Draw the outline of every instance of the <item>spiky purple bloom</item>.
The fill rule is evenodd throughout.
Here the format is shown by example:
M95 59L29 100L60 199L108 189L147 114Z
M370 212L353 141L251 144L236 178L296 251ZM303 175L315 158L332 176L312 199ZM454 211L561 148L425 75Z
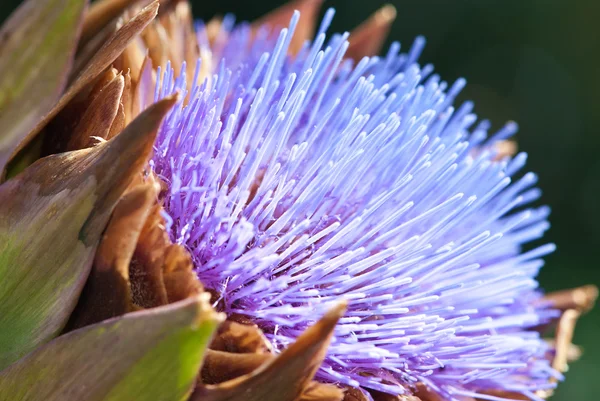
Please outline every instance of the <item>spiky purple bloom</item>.
M424 42L419 38L407 54L399 53L400 45L394 43L385 58L366 58L355 65L344 57L348 35L333 35L326 44L325 31L334 13L328 12L315 40L293 58L286 51L299 15L275 38L265 29L252 39L249 25L234 26L228 18L215 44L209 45L202 25L198 30L199 44L220 62L210 78L192 86L187 106L181 105L169 115L160 132L153 161L155 171L169 186L164 199L172 239L190 249L201 281L220 295L217 307L230 314L248 315L260 326L278 349L284 348L338 299L349 299L349 310L338 326L325 363L318 374L323 380L395 393L406 393L416 381L427 384L451 401L490 389L513 391L537 400L536 391L552 387L548 379L556 374L544 357L548 347L531 328L547 321L555 312L537 306L540 296L535 278L543 262L540 258L555 248L548 244L522 254L522 244L541 237L547 227L548 208L525 208L540 195L532 172L513 180L525 163L525 153L496 162L495 143L514 134L516 127L512 122L488 139L489 122L477 122L470 102L455 110L451 104L465 82L461 79L449 88L428 66L420 68L416 61ZM174 71L167 67L155 98L186 88L185 74L175 80ZM480 399L500 399L479 394Z

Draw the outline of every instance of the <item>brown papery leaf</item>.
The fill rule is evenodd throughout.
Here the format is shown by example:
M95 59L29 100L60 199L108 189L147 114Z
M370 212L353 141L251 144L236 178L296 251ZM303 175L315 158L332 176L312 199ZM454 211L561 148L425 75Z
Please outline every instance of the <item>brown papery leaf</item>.
M126 122L127 118L126 116L125 107L122 102L119 102L118 110L110 128L108 135L108 139L112 138L119 134L126 126Z
M393 5L389 4L384 6L377 11L367 20L354 30L352 32L349 38L349 46L345 56L359 62L364 57L370 57L378 54L383 46L389 34L393 22L395 21L397 13Z
M194 29L194 20L190 4L182 1L175 4L175 6L170 10L159 17L160 23L164 26L169 38L169 58L175 71L181 71L183 61L187 61L186 68L188 78L190 79L194 76L196 60L200 57L198 41ZM194 83L190 82L190 86Z
M566 310L563 314L559 321L556 330L555 343L555 357L552 363L553 368L561 372L566 372L568 368L568 363L569 348L572 343L576 323L581 314L581 312L577 310Z
M435 391L424 384L420 383L418 383L416 387L415 395L420 399L423 401L444 401L441 396L438 395Z
M188 252L180 245L172 244L165 230L164 220L161 214L161 209L160 205L155 205L148 216L140 237L130 265L130 277L133 300L134 304L143 308L150 308L168 304L202 293L203 289L193 270L193 264Z
M42 140L43 144L42 157L63 152L85 148L88 141L80 140L84 143L79 147L68 147L70 141L74 138L80 137L77 132L86 126L80 124L86 115L91 116L94 111L90 108L100 95L105 95L105 90L113 81L118 80L119 74L117 70L113 68L109 68L97 78L90 90L80 94L63 109L44 129L44 134L39 136ZM99 103L94 106L98 107Z
M340 303L314 325L306 330L296 341L271 362L262 366L250 374L216 385L199 385L189 401L294 401L305 391L323 360L337 321L342 317L346 309L346 303Z
M115 60L114 65L117 68L122 71L127 71L131 73L133 82L137 82L139 79L139 73L148 50L141 36L138 36L131 42L119 57ZM145 32L150 29L155 22L146 28L143 32ZM143 36L146 33L142 33Z
M272 352L272 346L263 333L256 325L241 324L233 321L226 321L220 327L211 344L210 348L214 350L235 353L258 353L263 354Z
M152 206L156 200L158 189L154 184L136 186L121 198L115 209L98 248L90 275L74 312L70 319L67 330L69 331L128 313L135 310L132 302L129 279L129 264L143 226Z
M264 364L269 362L275 358L275 354L241 353L233 353L208 349L206 356L201 372L201 382L206 385L222 383L246 375L250 374Z
M98 0L93 2L89 10L86 14L84 19L81 38L81 42L84 43L92 39L107 25L112 22L122 14L127 8L134 7L142 8L150 4L153 0ZM161 9L167 9L172 3L176 3L180 0L161 0Z
M169 60L170 56L169 48L170 46L169 37L165 28L159 21L156 21L148 27L143 33L143 41L148 50L148 53L153 62L153 65L160 66L165 66ZM176 65L178 62L176 59L175 61Z
M92 39L85 43L80 42L81 45L76 54L71 73L69 77L69 84L72 84L81 73L88 65L90 61L98 52L111 36L112 36L124 25L124 18L120 18L112 21L96 34Z
M133 119L132 115L130 111L130 100L132 97L132 87L131 78L128 72L124 77L124 83L123 94L120 100L119 106L115 117L109 131L108 135L108 139L112 138L120 133Z
M574 344L570 344L567 351L567 362L574 362L580 359L583 355L583 351L581 347ZM551 349L548 353L548 359L551 360L554 358L555 353L554 351L556 347L556 343L555 339L547 339L546 342Z
M165 256L165 263L163 269L163 280L167 295L168 302L173 303L196 295L205 292L193 269L193 263L189 254L181 245L173 244L166 249Z
M82 43L86 43L95 35L99 32L110 22L119 16L127 7L136 2L136 0L100 0L93 3L85 16L82 29L81 40Z
M320 383L313 381L307 387L304 392L297 401L340 401L344 400L344 391L340 388L334 385Z
M365 391L359 388L347 388L344 395L343 401L373 401L373 399L371 395Z
M571 309L577 310L582 313L587 313L593 308L598 297L598 288L594 284L572 289L563 290L547 294L542 301L549 302L552 307L564 311Z
M125 125L127 125L136 117L132 115L133 91L133 84L132 80L131 71L129 70L124 76L125 80L125 84L121 100L121 104L123 107L125 118Z
M256 29L263 25L267 25L275 29L283 28L288 26L293 14L296 10L300 11L301 16L292 39L289 46L289 52L294 55L300 50L306 41L312 39L315 31L318 16L323 0L294 0L272 11L252 24L253 28Z
M168 299L162 273L165 261L165 250L169 243L167 235L161 227L162 223L160 215L160 207L156 204L151 212L146 222L141 234L130 265L130 277L133 302L138 306L144 308L152 308L168 304Z
M67 146L68 151L81 149L92 146L95 142L94 137L108 139L110 130L119 108L121 98L125 84L124 79L122 75L118 75L102 89L92 101L69 139Z
M130 42L134 38L154 19L157 14L158 8L158 2L156 1L144 9L137 15L111 36L108 40L95 55L84 70L82 71L68 90L63 96L58 103L19 144L13 152L12 157L26 146L33 138L37 136L44 127L85 87L101 74L121 53Z

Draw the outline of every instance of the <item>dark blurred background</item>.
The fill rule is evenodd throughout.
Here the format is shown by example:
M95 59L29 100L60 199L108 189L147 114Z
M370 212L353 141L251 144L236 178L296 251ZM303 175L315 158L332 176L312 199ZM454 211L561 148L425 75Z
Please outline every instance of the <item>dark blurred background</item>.
M548 257L539 281L547 291L589 283L600 284L600 208L598 202L600 188L600 0L391 0L398 10L398 16L391 35L391 39L400 41L406 50L418 34L426 35L428 44L421 59L422 63L434 63L437 72L446 80L451 81L464 76L469 83L461 98L475 100L477 114L490 119L497 128L507 120L515 120L520 124L519 149L529 153L529 169L540 175L540 186L544 191L543 201L552 207L552 228L546 239L558 243L558 251ZM572 365L566 382L560 386L553 401L599 401L600 395L600 307L579 322L574 341L585 349L584 359ZM241 19L255 19L285 1L281 0L222 0L210 3L204 0L192 0L196 17L207 19L218 13L233 12ZM325 7L335 7L337 11L331 32L350 30L386 2L379 0L325 0ZM18 4L20 0L1 0L0 15L3 20Z

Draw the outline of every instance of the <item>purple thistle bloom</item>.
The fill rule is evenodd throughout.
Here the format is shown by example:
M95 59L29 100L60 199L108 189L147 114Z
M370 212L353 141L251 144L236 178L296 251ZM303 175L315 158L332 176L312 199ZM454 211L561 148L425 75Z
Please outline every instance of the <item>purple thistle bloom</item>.
M548 208L525 207L541 195L532 172L516 178L526 161L526 154L496 161L495 144L516 132L516 124L510 123L488 139L488 121L478 122L469 102L454 110L452 102L466 82L460 80L450 87L433 74L430 66L421 67L415 62L425 42L419 38L406 55L395 43L384 58L365 58L356 64L344 58L348 35L334 35L326 42L325 32L334 13L329 10L316 38L295 57L286 53L298 16L275 38L265 29L252 38L249 25L234 26L232 18L226 18L216 42L209 46L202 24L198 28L199 44L221 63L211 76L199 83L200 63L185 105L181 104L167 118L159 134L152 163L155 171L169 185L164 200L171 238L191 251L200 280L219 294L217 307L229 314L243 314L254 320L278 349L283 349L337 300L346 298L350 303L318 376L322 380L398 394L408 393L415 382L425 383L450 401L491 389L520 393L538 401L535 392L553 387L549 379L557 374L544 357L549 347L532 328L548 321L556 313L540 306L535 276L554 246L548 244L522 254L522 244L541 237L548 227ZM186 88L185 74L177 78L169 66L157 88L156 99ZM499 400L493 396L477 395L480 399Z

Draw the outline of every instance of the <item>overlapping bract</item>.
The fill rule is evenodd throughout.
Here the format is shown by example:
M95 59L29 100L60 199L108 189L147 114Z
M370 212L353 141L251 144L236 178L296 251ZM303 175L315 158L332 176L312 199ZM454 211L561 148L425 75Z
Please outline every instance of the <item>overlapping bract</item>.
M516 132L512 122L488 139L489 122L477 122L469 102L456 109L451 105L464 83L461 79L449 88L429 67L415 63L424 42L419 38L406 55L394 44L384 58L365 58L356 64L344 58L347 35L334 35L326 42L325 32L333 14L329 11L313 43L307 43L295 57L286 53L299 15L276 37L264 29L253 34L249 25L234 27L232 19L224 19L221 32L210 42L201 24L198 34L201 47L221 61L204 81L200 79L201 65L196 70L185 108L182 103L166 118L155 147L154 170L169 186L164 200L173 241L185 245L193 256L201 281L218 294L217 307L229 314L244 314L260 325L275 346L282 349L338 298L350 300L348 312L338 325L335 338L318 376L325 380L392 393L406 393L418 382L425 383L450 401L491 389L520 393L537 400L536 392L553 386L549 379L556 374L543 356L548 349L537 332L528 330L557 315L554 311L537 306L540 297L535 276L553 245L545 245L523 253L522 245L541 236L547 228L548 209L526 206L539 197L534 174L519 175L527 156L523 154L498 160L494 145ZM187 87L185 73L176 79L173 69L167 68L155 94L157 99Z

